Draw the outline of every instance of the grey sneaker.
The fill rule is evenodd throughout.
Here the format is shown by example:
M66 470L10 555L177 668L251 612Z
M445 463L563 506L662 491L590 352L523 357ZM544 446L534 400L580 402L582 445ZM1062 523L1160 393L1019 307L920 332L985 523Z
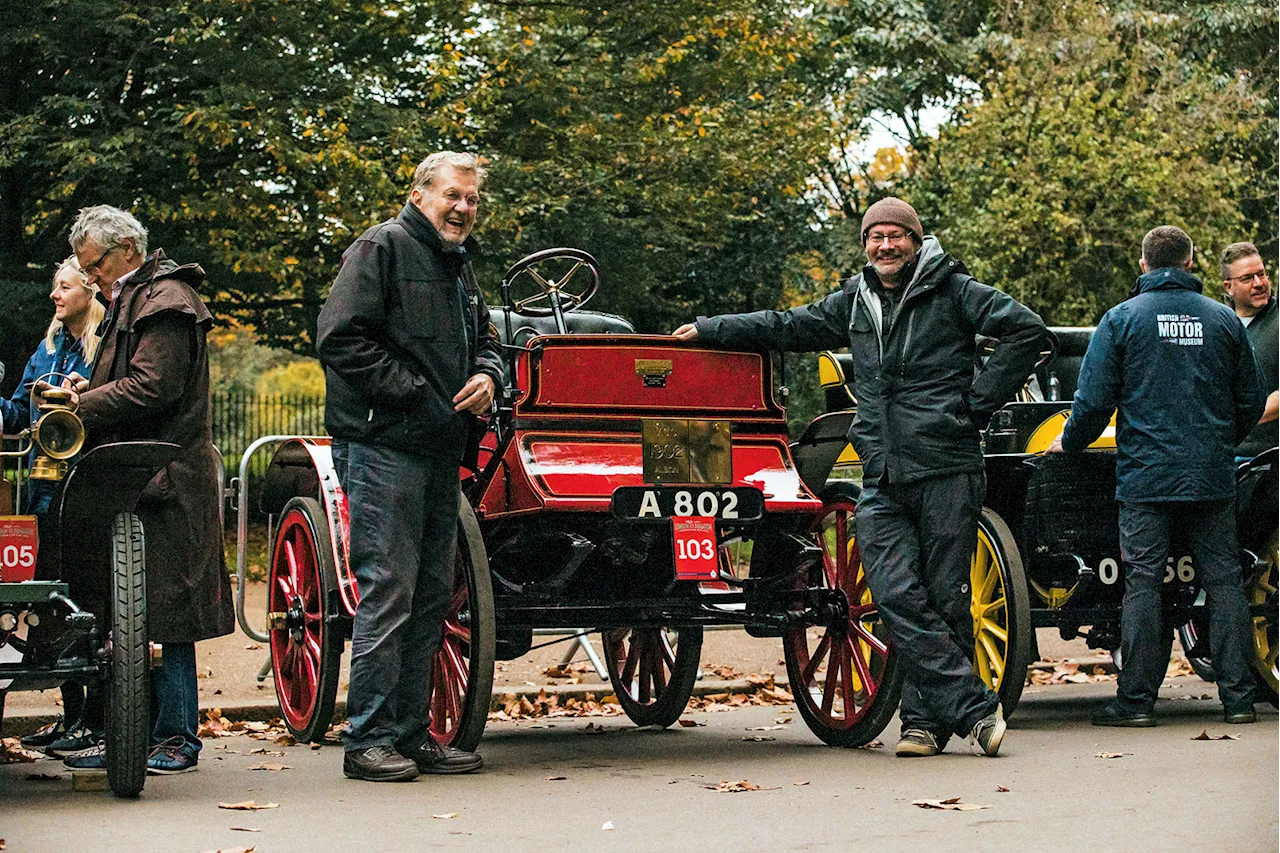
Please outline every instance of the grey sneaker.
M979 720L974 726L969 738L971 744L976 743L981 749L984 755L990 757L997 756L1006 728L1006 723L1003 717L1002 709L998 704L996 710L991 714Z
M903 731L901 736L895 747L895 755L899 757L928 757L938 755L941 751L936 737L929 731L918 728L912 728Z
M46 755L63 758L74 757L94 753L99 743L104 736L78 723L75 727L60 738L49 744L45 749Z

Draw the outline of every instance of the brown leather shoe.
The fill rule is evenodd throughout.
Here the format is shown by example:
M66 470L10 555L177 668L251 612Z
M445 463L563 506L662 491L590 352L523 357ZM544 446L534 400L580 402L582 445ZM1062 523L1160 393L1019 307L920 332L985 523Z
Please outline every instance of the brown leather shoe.
M424 742L416 746L400 745L400 752L415 763L419 772L426 774L461 774L475 771L483 767L483 760L478 754L439 744L429 735Z
M403 756L393 748L388 746L375 746L369 748L345 751L343 765L344 775L349 778L378 782L404 782L411 781L419 775L415 762Z

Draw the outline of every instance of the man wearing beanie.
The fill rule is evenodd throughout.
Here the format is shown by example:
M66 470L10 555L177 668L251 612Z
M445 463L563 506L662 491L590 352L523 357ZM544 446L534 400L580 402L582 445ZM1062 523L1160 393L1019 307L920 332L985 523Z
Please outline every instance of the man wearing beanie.
M952 735L968 736L984 755L996 756L1006 727L997 697L973 672L974 641L967 580L986 485L980 435L995 412L1013 398L1031 372L1048 337L1041 318L1011 297L975 280L960 261L945 253L935 236L925 236L915 209L898 198L886 198L872 205L861 220L861 235L869 263L820 302L789 310L703 317L674 331L681 340L695 339L728 347L815 351L848 346L854 364L850 379L859 406L848 436L863 464L863 489L855 517L866 579L906 671L901 707L902 733L895 752L902 757L937 755ZM998 339L999 345L975 376L976 334Z

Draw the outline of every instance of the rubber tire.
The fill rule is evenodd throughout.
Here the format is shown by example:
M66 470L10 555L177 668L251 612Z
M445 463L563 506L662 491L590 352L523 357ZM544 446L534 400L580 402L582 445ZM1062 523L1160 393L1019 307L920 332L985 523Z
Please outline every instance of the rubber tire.
M476 515L464 496L460 500L458 520L458 541L455 559L455 597L462 593L458 580L466 580L466 620L451 619L455 611L461 613L461 601L454 599L442 630L441 643L433 664L431 699L431 731L436 741L465 751L475 751L483 735L491 701L496 648L496 621L492 583L486 549ZM453 660L461 661L461 656L450 656L465 653L467 669L466 684L460 697L455 691L453 725L447 725L441 720L442 710L448 707L448 692L443 686L442 670ZM463 641L460 631L465 630L469 632Z
M112 583L110 661L110 678L107 686L105 739L107 780L112 792L119 797L136 798L144 788L150 742L150 655L147 623L144 531L139 520L134 513L120 513L113 520L111 539Z
M888 648L880 675L878 692L869 705L862 709L850 726L834 725L824 718L821 707L814 707L811 694L802 693L799 685L805 682L804 669L811 660L806 627L783 635L783 648L789 686L798 711L811 731L826 744L838 747L856 747L865 745L876 739L887 727L898 707L905 673L890 641L886 643ZM853 482L839 481L826 484L818 496L823 502L824 509L814 525L821 525L837 506L856 507L861 491ZM814 529L821 546L825 547L825 538L821 529ZM856 528L847 528L850 532L850 545L856 545ZM805 660L801 660L798 644L804 644ZM825 586L826 580L824 571L821 583ZM830 651L825 655L830 662Z
M668 646L664 628L645 627L607 631L602 632L603 647L609 678L620 705L630 720L638 726L656 726L667 727L675 723L688 705L697 678L704 630L700 627L679 628L674 657L664 669L669 673L665 680L665 688L652 695L648 701L641 701L639 681L634 679L631 684L624 680L625 663L632 650L637 632L644 632L646 643L661 642Z
M1019 703L1026 681L1026 675L1034 654L1035 640L1031 620L1029 587L1023 562L1012 532L1000 515L988 507L984 507L979 521L980 536L985 533L998 561L1000 582L1005 592L1005 605L1002 611L1008 638L1005 646L1003 676L998 678L990 671L985 677L978 662L978 653L987 651L982 646L982 637L975 625L975 670L983 681L997 693L1006 719L1010 718ZM971 611L976 620L979 608L977 585L971 571Z
M313 700L305 713L287 713L285 700L280 699L280 690L294 675L284 671L285 651L290 641L287 629L269 630L273 677L283 721L291 734L301 743L318 742L325 736L332 722L346 635L329 611L337 580L327 517L319 502L312 497L300 496L290 500L283 509L268 575L268 611L276 589L282 562L286 560L283 550L286 535L297 526L304 534L298 542L311 554L308 566L314 566L312 582L319 591L318 601L313 601L315 624L319 633L316 682L313 686Z
M1196 674L1204 681L1212 683L1216 681L1216 672L1213 667L1211 659L1207 657L1193 657L1186 655L1188 661ZM1193 620L1178 628L1178 638L1184 653L1195 645L1198 639L1199 631Z

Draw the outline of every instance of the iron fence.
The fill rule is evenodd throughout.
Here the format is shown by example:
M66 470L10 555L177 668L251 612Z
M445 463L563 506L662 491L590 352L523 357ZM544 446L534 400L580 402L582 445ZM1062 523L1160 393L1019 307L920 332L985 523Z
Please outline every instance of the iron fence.
M212 394L212 426L213 442L222 453L227 479L237 475L241 456L247 447L260 437L266 435L324 435L324 397L319 395L266 395L247 392L221 391ZM251 463L251 474L261 474L269 460L266 454L256 454Z

